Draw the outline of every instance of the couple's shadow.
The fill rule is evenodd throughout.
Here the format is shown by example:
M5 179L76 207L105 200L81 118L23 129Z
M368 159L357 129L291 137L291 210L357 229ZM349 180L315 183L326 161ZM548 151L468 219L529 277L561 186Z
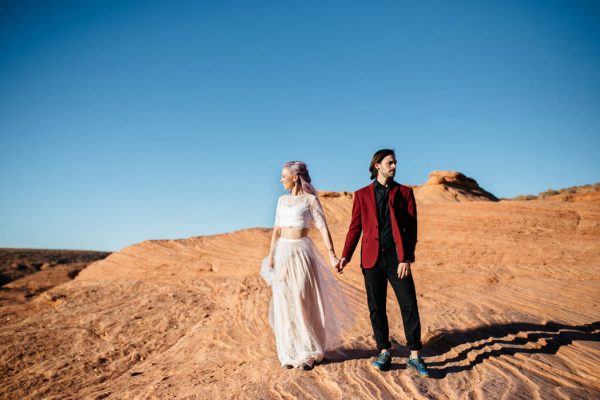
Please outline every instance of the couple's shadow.
M571 344L575 341L600 341L600 321L587 324L574 326L552 322L541 324L520 322L480 326L470 329L446 331L435 335L425 343L422 353L422 357L437 357L445 355L458 347L466 345L464 349L456 350L457 354L442 361L427 361L430 378L441 379L450 374L470 370L476 365L487 359L507 355L511 356L519 353L524 354L555 354L560 347ZM343 350L343 355L337 354L327 354L322 364L337 363L348 360L369 359L376 356L378 352L371 349L350 348ZM394 343L396 350L394 356L401 357L405 361L408 354L406 347ZM404 363L393 363L391 370L401 370L407 368ZM479 351L487 347L489 348L473 357L469 357L470 352ZM534 347L520 347L528 344L538 344ZM477 344L480 340L485 342ZM469 361L464 364L465 359Z

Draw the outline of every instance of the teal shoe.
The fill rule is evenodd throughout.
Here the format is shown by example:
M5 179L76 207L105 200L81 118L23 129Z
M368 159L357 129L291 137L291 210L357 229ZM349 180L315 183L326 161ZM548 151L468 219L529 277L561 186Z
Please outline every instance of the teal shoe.
M415 371L418 375L424 377L428 377L429 373L426 365L422 358L420 356L418 357L413 359L409 358L407 364L407 369Z
M377 360L372 362L372 366L380 370L381 371L389 371L391 367L391 363L392 359L391 352L387 351L384 351L379 354L379 356Z

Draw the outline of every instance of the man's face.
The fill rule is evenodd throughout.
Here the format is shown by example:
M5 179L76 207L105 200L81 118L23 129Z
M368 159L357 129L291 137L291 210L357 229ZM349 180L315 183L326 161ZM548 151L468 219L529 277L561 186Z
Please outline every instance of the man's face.
M388 155L380 162L382 163L375 164L375 168L378 170L378 174L386 179L395 177L396 167L396 158L392 155Z

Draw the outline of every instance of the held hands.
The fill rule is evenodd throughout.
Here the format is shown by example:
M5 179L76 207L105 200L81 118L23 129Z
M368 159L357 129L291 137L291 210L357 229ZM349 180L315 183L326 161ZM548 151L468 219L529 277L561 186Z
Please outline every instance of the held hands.
M410 266L411 268L411 263L409 262L402 262L398 264L398 271L397 269L398 278L401 279L407 278L411 273Z
M330 263L332 267L337 269L340 262L340 260L336 257L335 253L331 250L329 252Z
M336 269L338 273L342 274L343 273L343 269L347 263L347 261L345 258L339 259L336 257L334 252L330 251L329 253L331 266Z
M342 258L343 259L339 260L339 264L336 267L338 273L342 274L343 272L344 267L346 266L348 262L347 262L346 258L342 257Z

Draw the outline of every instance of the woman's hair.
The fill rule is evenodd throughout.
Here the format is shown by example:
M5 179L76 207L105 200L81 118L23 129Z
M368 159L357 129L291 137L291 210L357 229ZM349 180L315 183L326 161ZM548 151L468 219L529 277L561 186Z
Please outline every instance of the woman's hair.
M386 157L390 155L394 156L395 159L395 154L394 150L390 149L381 149L374 153L374 154L371 161L369 169L371 173L371 180L376 178L378 172L376 168L375 169L375 164L381 163L382 160Z
M287 168L292 175L297 175L300 180L301 186L304 192L316 195L316 192L314 188L311 184L311 179L308 170L307 166L304 162L298 161L289 161L284 164L284 168Z

